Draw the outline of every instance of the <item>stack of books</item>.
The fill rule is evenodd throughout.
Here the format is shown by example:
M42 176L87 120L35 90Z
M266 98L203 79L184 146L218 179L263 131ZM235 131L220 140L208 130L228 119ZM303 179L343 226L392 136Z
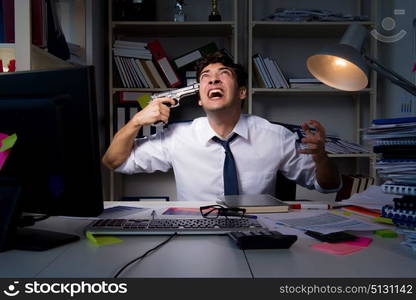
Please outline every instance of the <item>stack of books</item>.
M263 88L288 88L290 87L288 82L280 68L276 60L269 58L265 58L260 54L255 54L253 57L253 66L259 86Z
M329 136L329 134L326 138L325 147L326 152L330 154L355 154L368 153L371 151L364 146L351 142L347 141L336 136Z
M335 201L341 201L347 199L348 199L353 195L357 193L360 193L366 190L369 186L373 185L375 181L373 177L369 177L356 175L342 175L342 181L343 185L340 191L339 190L336 196Z
M383 192L390 194L401 195L396 198L393 205L386 205L382 211L382 216L392 219L395 224L401 227L405 227L416 228L416 126L416 117L405 118L383 119L374 120L372 126L368 128L364 138L372 141L374 146L374 152L379 153L380 157L376 163L375 167L380 177L386 181L382 185Z
M113 45L114 60L124 88L166 88L167 86L161 76L152 60L152 53L148 48L146 43L132 41L116 40Z
M315 78L290 78L289 80L289 84L290 88L321 88L326 86L322 83L322 82Z

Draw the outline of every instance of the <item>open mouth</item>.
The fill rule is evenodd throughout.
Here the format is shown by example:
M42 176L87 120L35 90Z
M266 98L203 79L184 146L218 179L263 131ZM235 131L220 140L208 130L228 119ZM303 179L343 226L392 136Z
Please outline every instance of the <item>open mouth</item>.
M213 99L218 99L222 97L223 97L224 94L222 90L220 89L213 89L208 92L208 98Z

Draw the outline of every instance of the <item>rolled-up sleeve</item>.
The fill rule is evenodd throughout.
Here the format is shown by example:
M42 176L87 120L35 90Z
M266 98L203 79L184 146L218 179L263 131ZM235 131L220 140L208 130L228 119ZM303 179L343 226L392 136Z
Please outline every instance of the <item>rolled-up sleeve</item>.
M157 171L161 171L166 172L172 167L171 158L169 154L169 138L168 140L163 132L156 134L149 137L141 138L135 140L134 146L129 156L125 162L114 171L126 174L143 173L151 173Z

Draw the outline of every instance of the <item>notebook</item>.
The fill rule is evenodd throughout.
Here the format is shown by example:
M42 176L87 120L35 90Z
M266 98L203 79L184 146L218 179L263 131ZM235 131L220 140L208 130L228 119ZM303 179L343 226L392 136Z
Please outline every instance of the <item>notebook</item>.
M255 195L238 195L220 196L218 203L225 205L229 207L234 207L245 208L247 213L264 213L283 212L287 212L289 208L288 204L270 195L266 194L259 194Z

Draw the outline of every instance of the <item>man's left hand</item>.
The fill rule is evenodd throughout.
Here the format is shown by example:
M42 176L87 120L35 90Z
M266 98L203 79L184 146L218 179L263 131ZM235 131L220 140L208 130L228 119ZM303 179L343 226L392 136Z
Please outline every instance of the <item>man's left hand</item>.
M325 129L318 121L314 120L309 121L301 124L302 129L304 130L305 136L301 141L302 143L307 145L307 149L299 150L299 153L306 154L311 154L314 161L317 163L324 159L324 160L328 158L325 151L325 142L326 138ZM308 124L316 128L316 132L312 132L308 125Z

